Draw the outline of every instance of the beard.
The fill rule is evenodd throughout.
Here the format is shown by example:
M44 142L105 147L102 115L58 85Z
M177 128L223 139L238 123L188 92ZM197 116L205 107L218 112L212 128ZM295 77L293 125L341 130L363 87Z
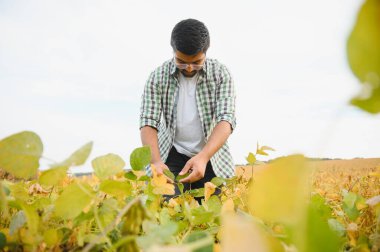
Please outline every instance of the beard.
M189 77L193 77L198 71L195 70L191 72L187 72L186 70L180 70L180 71L184 76Z

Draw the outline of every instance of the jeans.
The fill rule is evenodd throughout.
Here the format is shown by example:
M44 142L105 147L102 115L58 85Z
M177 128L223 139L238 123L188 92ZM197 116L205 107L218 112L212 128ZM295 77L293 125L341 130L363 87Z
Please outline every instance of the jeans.
M177 151L174 146L172 146L167 159L165 163L168 167L171 172L176 176L178 176L179 172L183 169L186 163L186 162L191 158L187 156L178 152ZM212 168L212 165L210 160L207 164L204 177L201 179L192 183L183 183L184 185L184 192L188 190L194 189L203 188L205 183L211 181L212 178L216 177L216 176ZM177 185L175 185L175 194L173 197L180 195L180 193L179 189ZM219 190L220 189L217 189L215 194L218 194ZM199 201L200 203L200 199L196 199Z

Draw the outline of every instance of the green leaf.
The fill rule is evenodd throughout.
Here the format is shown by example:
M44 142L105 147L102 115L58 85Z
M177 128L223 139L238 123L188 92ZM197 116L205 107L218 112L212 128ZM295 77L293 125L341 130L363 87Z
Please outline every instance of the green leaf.
M109 154L95 158L92 162L92 166L94 170L96 176L101 179L106 179L120 172L122 172L125 165L125 163L122 158L117 155L113 154Z
M351 99L350 103L355 106L359 107L361 109L370 113L375 114L380 112L380 87L377 87L378 83L374 86L369 85L367 84L363 84L367 86L363 88L362 93L352 99Z
M58 233L56 229L47 229L44 233L43 235L45 243L48 245L46 246L53 247L55 244L56 246L59 242L59 238Z
M24 214L24 211L20 210L22 211L18 211L12 218L9 227L9 231L10 235L12 235L16 233L26 222L26 218Z
M68 166L68 167L72 166L76 166L83 165L86 161L90 154L93 146L93 142L91 141L80 148L73 153L69 158L65 160L61 163L55 166Z
M346 214L349 218L350 220L354 221L359 217L360 213L358 209L357 210L356 206L351 207L351 208L346 205L346 203L343 203L342 208Z
M39 161L43 151L43 145L39 136L33 132L28 131L24 131L10 136L0 141L0 168L8 172L17 178L21 178L28 179L35 176L39 167Z
M29 199L29 195L27 191L23 185L24 184L18 183L14 184L10 184L9 187L11 194L14 198L25 202Z
M139 199L132 205L124 216L123 218L123 222L121 225L121 234L124 235L135 235L139 234L141 230L141 226L143 222L148 216L144 206L143 205L140 199Z
M154 222L146 221L144 224L144 228L145 234L137 236L137 241L140 248L144 251L152 251L148 249L155 244L155 248L156 248L158 244L171 244L176 243L175 235L178 231L179 227L179 223L171 221L167 222L164 224L160 223L160 225ZM162 251L167 251L166 249ZM156 249L151 250L153 251Z
M175 175L168 169L164 169L163 173L169 178L173 181L175 180Z
M184 184L179 182L178 184L178 188L181 193L182 194L183 194L184 186Z
M303 244L305 246L299 245L299 251L318 252L322 251L327 252L334 252L339 251L340 246L340 242L338 237L334 231L330 229L328 223L320 217L318 212L312 207L308 208L307 222L307 226L306 233L303 233L303 237L298 237L302 240L298 240L299 244Z
M342 224L337 220L333 218L329 218L331 219L328 219L328 224L331 230L334 230L340 237L344 237L344 236L346 232L346 230L343 224Z
M352 104L370 113L380 113L380 21L380 2L377 0L366 0L358 14L356 22L347 42L347 54L350 67L353 72L356 76L363 84L363 89L361 94L351 100L351 104Z
M357 194L350 192L346 194L343 199L343 203L345 203L347 207L351 208L355 206L355 203L357 199Z
M59 184L66 178L68 167L62 166L64 167L55 167L48 170L42 172L39 178L39 183L43 185L50 186L58 185Z
M29 205L23 202L19 202L24 212L27 222L29 231L34 235L35 235L38 233L39 221L39 217L35 208L31 205Z
M332 217L332 212L331 208L327 205L325 200L321 195L317 194L316 194L312 196L310 202L310 206L314 208L316 212L318 212L321 217L326 220Z
M213 240L209 234L205 232L199 231L194 231L187 236L184 241L185 244L192 244L196 246L194 249L191 245L192 250L190 251L195 252L212 252L213 250ZM196 245L197 242L203 240L205 240L209 242L204 243L203 242L201 247L197 246Z
M350 192L349 192L345 194L342 203L343 201L342 208L349 218L353 221L357 219L359 217L360 213L356 206L356 203L359 198L357 194Z
M203 197L204 195L204 188L198 188L200 189L196 189L188 190L187 193L188 193L194 197Z
M4 183L3 185L1 181L0 180L0 185L5 195L5 196L9 196L10 194L10 190Z
M190 174L191 173L187 173L183 175L177 175L177 178L176 176L175 181L178 181L176 182L180 181L180 180L185 178L189 176Z
M79 226L85 222L87 222L93 220L94 220L94 215L93 211L89 211L85 213L83 212L82 212L75 218L74 218L73 222L73 226L75 227Z
M100 190L108 194L119 197L127 197L131 195L132 189L132 185L127 181L126 181L105 180L101 182L99 189Z
M0 249L4 249L5 246L7 242L6 237L4 233L0 232Z
M218 187L224 183L225 183L225 179L218 177L214 177L210 182L214 184L214 185Z
M141 176L138 180L139 181L148 181L152 178L148 177L150 176L145 175Z
M203 206L202 206L195 208L191 209L191 221L192 225L198 225L206 223L212 221L214 217L214 213L210 211L206 211Z
M149 146L142 146L144 147L137 148L134 150L130 156L130 162L132 169L137 171L142 170L150 163L151 157L151 151Z
M9 209L8 208L7 196L10 194L10 191L8 187L4 185L3 184L2 180L0 178L0 214L1 212L3 216L7 216L8 214Z
M117 214L117 207L118 203L116 199L112 198L110 198L103 201L99 209L99 218L102 226L105 227L109 225L115 218Z
M130 180L134 180L133 181L137 180L137 176L131 171L129 171L125 173L124 176L126 178Z
M66 187L59 197L55 202L55 211L56 215L64 219L70 219L74 218L80 214L84 208L88 206L92 200L93 192L92 188L88 185L80 182L76 182Z
M213 195L208 199L207 204L208 210L213 212L215 215L219 215L219 214L221 210L222 205L221 201L218 196L214 195Z
M249 165L251 165L255 164L256 160L256 159L255 155L251 152L248 154L248 157L246 159Z

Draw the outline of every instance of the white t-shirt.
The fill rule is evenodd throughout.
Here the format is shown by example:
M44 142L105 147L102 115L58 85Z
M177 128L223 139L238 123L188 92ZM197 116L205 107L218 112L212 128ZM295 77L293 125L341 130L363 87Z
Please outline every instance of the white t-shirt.
M205 145L205 138L202 129L201 122L197 107L196 100L196 85L199 74L198 73L192 77L186 77L181 73L179 73L179 90L177 106L177 111L176 132L174 140L174 145L177 151L187 156L192 157L199 153Z

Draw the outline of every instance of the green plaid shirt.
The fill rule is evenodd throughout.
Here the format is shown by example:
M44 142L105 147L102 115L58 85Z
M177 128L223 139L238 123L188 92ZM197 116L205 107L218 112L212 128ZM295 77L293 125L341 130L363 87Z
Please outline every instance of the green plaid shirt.
M140 116L140 129L144 126L150 126L158 129L158 141L161 159L165 162L173 144L176 127L176 112L179 89L178 70L173 59L165 62L151 73L145 85L141 103ZM229 122L233 131L236 125L235 110L235 101L236 97L233 79L229 71L225 66L215 59L206 58L205 66L200 72L196 89L196 101L204 135L207 141L217 123L223 120ZM215 174L219 177L227 178L234 176L234 162L229 149L228 141L226 141L222 147L214 154L210 160ZM151 176L150 166L146 166L147 172Z

